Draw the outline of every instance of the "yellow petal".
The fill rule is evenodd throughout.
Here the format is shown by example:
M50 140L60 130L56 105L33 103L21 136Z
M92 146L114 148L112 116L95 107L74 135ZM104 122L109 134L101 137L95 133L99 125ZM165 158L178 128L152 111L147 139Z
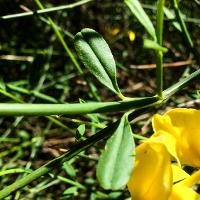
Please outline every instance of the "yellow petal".
M172 188L172 172L171 167L170 156L166 148L163 144L156 142L146 142L136 147L136 163L130 179L128 183L128 188L131 194L132 199L137 200L154 200L158 199L163 200L168 200L168 198Z
M192 189L192 185L193 187L200 179L200 170L196 172L190 176L185 175L183 171L184 170L176 169L178 168L174 169L179 171L178 174L183 177L185 176L186 178L183 180L177 183L173 186L172 192L170 196L169 200L198 200L199 196L199 194ZM174 176L174 173L173 174Z
M169 200L198 200L198 198L199 194L197 193L192 189L182 185L175 185L173 188L172 192L169 198Z
M182 181L191 176L188 174L178 166L174 164L172 164L173 179L173 183L178 183L176 182Z
M182 164L186 164L195 167L200 167L200 115L200 111L193 109L180 108L176 109L173 109L167 112L162 116L156 114L153 118L153 127L154 131L159 133L159 136L162 136L161 131L163 134L165 139L163 140L163 144L166 144L166 146L169 152L176 158L177 156L181 163ZM171 141L176 141L173 143L174 147L169 147L169 142L170 144L169 137ZM171 136L175 138L171 140ZM177 152L174 152L174 148L175 150ZM156 133L155 134L153 137L155 137ZM172 151L173 148L173 153Z
M198 170L198 171L194 173L190 176L179 183L180 184L185 185L183 186L191 187L195 185L200 179L200 170Z
M152 135L150 140L162 143L165 145L168 151L174 158L178 163L180 167L180 163L177 153L177 148L176 150L177 145L177 141L175 137L167 132L159 130L159 131L155 133Z

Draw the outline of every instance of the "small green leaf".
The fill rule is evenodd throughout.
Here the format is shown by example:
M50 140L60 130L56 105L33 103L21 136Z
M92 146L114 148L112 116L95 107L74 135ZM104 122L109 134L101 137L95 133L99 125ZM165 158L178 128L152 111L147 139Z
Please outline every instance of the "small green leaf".
M92 29L86 28L85 28L75 35L74 44L78 54L81 60L85 66L100 82L109 88L109 89L118 94L120 93L120 91L117 84L116 77L116 65L112 54L110 49L108 45L101 35Z
M126 5L128 6L133 14L144 27L148 33L152 36L153 40L157 41L156 37L156 33L153 25L147 14L146 14L139 1L137 0L125 0Z
M131 174L133 168L134 160L134 148L135 146L130 124L129 124L127 115L124 115L119 122L118 125L114 131L114 133L111 137L107 142L105 149L100 158L97 168L97 177L102 187L106 189L114 189L112 190L122 189L127 183Z
M161 46L156 42L148 39L144 39L144 48L157 50L161 51L165 53L169 50L168 49L162 46Z

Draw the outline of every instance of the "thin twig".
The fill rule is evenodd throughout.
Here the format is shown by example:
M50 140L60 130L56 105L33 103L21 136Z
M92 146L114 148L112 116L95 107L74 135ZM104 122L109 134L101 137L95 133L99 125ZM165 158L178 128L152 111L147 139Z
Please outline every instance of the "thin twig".
M37 14L37 15L44 14L57 11L68 9L71 9L75 7L83 5L92 1L94 0L83 0L81 1L67 5L64 5L50 8L42 9L34 11L25 12L21 13L13 14L2 16L0 18L1 19L5 20L10 19L24 17L31 16Z

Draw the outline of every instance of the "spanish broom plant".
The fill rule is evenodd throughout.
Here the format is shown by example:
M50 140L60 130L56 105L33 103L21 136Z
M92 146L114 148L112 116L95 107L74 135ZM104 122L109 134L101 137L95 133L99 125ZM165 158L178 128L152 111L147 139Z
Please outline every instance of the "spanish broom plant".
M96 178L101 188L105 190L118 191L124 191L127 187L133 200L157 199L170 200L187 199L198 199L198 193L192 188L200 179L199 171L195 171L200 165L200 155L198 147L200 115L198 110L180 108L171 110L161 116L157 114L153 116L152 124L154 132L150 139L133 133L131 121L152 109L167 105L168 100L177 92L181 91L185 87L195 80L199 81L200 71L199 66L196 70L169 87L165 89L164 83L163 58L168 50L164 45L163 41L164 23L164 16L166 13L165 0L157 0L156 9L156 26L153 22L143 8L140 0L125 0L123 5L125 10L142 26L148 35L144 40L144 48L152 50L155 54L156 64L156 87L153 95L139 96L126 96L120 86L120 77L117 76L117 65L111 49L101 33L91 28L84 28L72 36L76 56L62 36L62 32L47 13L70 8L68 6L64 6L46 10L39 0L34 0L40 10L36 12L37 15L43 15L56 35L60 43L69 57L73 65L81 77L85 79L86 83L89 88L94 100L90 101L81 101L81 96L79 103L61 103L55 99L47 95L43 95L39 90L33 91L26 90L19 86L16 86L12 83L8 84L1 80L0 93L15 102L0 102L0 117L26 117L30 116L39 117L44 116L48 118L50 122L59 126L72 133L77 140L76 144L65 152L35 170L17 168L12 170L5 169L0 172L0 176L6 176L6 174L19 173L25 174L11 184L0 189L0 199L6 198L14 193L20 195L20 191L34 181L44 177L53 176L51 172L60 170L65 166L69 170L72 177L77 175L69 166L73 159L77 156L85 156L81 154L90 147L104 141L104 148L100 153L96 167ZM173 3L178 24L185 41L189 47L190 52L197 56L191 37L182 17L177 1L174 0ZM101 85L114 96L115 100L104 101L97 97L94 91L98 89L86 75L87 69ZM41 99L44 99L51 103L28 103L24 100L6 90L8 88L29 95L33 94ZM85 133L85 126L79 126L76 133L62 122L58 121L62 118L67 121L90 125L94 125L95 129L88 137ZM107 113L117 116L110 124L99 124L96 116ZM6 16L1 16L1 20L12 19L35 14L31 12ZM94 121L88 122L72 119L78 115L87 115ZM85 186L67 179L60 177L59 180L64 181L82 189L86 189ZM22 145L41 144L43 141L37 138ZM194 169L190 174L181 168L186 165ZM87 0L75 3L71 6L74 7L91 2ZM136 138L143 142L139 144L134 140ZM102 128L99 132L95 128ZM10 141L15 141L10 138Z

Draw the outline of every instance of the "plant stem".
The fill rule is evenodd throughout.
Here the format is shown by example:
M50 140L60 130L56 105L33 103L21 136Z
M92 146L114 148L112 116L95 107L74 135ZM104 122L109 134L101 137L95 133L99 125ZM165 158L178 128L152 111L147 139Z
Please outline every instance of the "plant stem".
M162 51L156 51L156 76L157 92L158 96L162 99L163 93L162 95L163 87L163 55Z
M183 35L188 44L190 48L194 48L192 47L194 46L189 33L187 29L186 25L183 19L182 14L179 8L178 2L177 0L173 0L173 3L175 11L176 16L179 23L181 27Z
M178 91L185 86L188 85L189 82L194 81L194 79L195 79L200 76L200 69L198 69L198 70L194 72L187 77L176 83L170 87L163 91L164 100L165 99L167 99L168 98Z
M104 124L92 122L82 120L70 118L64 117L60 118L65 121L68 121L80 124L84 124L89 126L93 126L97 128L105 128L106 126Z
M179 5L177 0L173 0L173 4L176 16L177 19L181 27L181 28L183 35L184 38L186 43L190 49L192 53L193 53L198 64L200 64L199 54L196 49L195 50L194 44L191 38L188 30L184 20L181 12L179 8Z
M55 115L76 114L97 113L109 112L124 111L129 110L135 108L144 107L156 102L159 99L156 97L148 97L144 98L140 98L134 99L128 101L108 102L83 103L63 104L24 104L0 103L0 116L42 116Z
M3 16L0 17L0 19L6 20L9 19L24 17L31 16L35 14L39 15L40 14L44 14L48 13L62 10L66 9L70 9L76 7L90 2L94 0L81 0L83 1L76 2L71 4L65 5L49 8L33 11L20 13L7 15Z
M158 96L162 99L163 83L163 52L161 51L156 51L156 74L157 88L157 92ZM163 26L164 10L164 6L165 0L158 0L157 5L157 22L156 31L157 41L160 46L162 46L163 36Z
M75 134L75 133L72 129L68 127L58 120L50 116L45 117L47 118L54 123L59 126L63 128L73 134ZM25 102L17 97L13 95L12 94L7 92L7 91L0 89L0 93L10 98L19 103L24 104L25 104ZM20 118L18 122L17 120L17 125L21 120ZM5 137L8 135L6 134L3 136ZM8 104L8 108L9 106L11 104ZM30 105L32 104L27 104Z

